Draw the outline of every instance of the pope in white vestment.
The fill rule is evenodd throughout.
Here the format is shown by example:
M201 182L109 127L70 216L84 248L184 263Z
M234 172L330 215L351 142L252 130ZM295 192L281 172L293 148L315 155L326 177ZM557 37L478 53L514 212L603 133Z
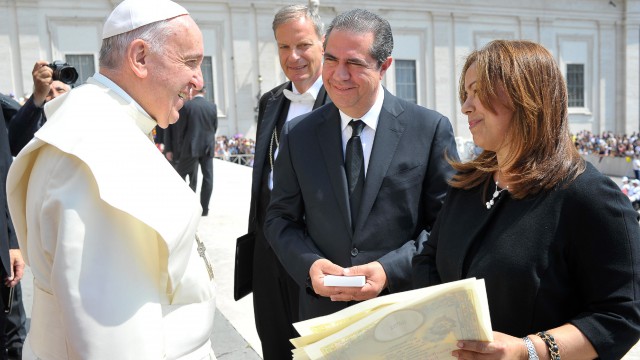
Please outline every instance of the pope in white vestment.
M24 346L24 359L214 359L210 341L215 309L215 289L208 261L198 254L195 236L201 212L199 200L149 139L156 122L116 85L98 74L66 95L48 103L45 109L48 121L17 157L10 170L7 183L10 210L24 257L34 276L34 298L30 331Z

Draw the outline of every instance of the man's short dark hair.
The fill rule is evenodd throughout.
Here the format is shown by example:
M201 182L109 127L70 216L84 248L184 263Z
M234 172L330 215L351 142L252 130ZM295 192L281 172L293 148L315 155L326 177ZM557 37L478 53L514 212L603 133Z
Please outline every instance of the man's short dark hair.
M390 57L394 46L392 33L390 25L388 21L369 11L362 9L354 9L337 15L327 29L324 46L325 48L331 32L334 30L341 30L359 34L373 33L374 40L370 50L370 55L376 60L379 67Z

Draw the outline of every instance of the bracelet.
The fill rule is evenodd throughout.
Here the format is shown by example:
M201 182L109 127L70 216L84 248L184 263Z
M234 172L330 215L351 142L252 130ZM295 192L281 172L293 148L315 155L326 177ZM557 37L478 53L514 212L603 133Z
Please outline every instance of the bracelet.
M521 339L524 341L528 354L528 360L539 360L539 358L535 348L531 340L528 336L526 336Z
M548 348L551 360L561 360L558 347L553 336L545 331L541 331L536 334L538 336L544 341Z

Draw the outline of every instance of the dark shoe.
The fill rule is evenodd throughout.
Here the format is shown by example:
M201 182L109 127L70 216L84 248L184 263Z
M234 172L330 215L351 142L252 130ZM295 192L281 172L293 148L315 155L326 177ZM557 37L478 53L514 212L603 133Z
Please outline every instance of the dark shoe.
M202 212L202 215L203 217L208 216L208 210L206 210Z
M8 358L10 360L21 360L22 358L22 348L20 348L12 347L7 350Z

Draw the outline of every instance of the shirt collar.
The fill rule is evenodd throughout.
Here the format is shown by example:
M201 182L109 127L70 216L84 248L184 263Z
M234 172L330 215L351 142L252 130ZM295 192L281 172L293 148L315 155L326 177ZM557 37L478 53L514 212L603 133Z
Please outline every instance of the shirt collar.
M128 102L133 104L143 113L147 116L150 117L150 116L137 102L118 85L114 82L102 74L96 72L93 76L93 78L102 84L115 92L124 99Z
M318 76L316 80L312 85L306 92L312 95L314 99L317 99L318 94L323 84L322 80L322 76ZM295 94L301 94L298 90L293 82L292 83L292 92Z
M364 123L375 131L376 129L379 117L382 107L384 99L384 89L381 83L377 93L376 101L366 114L360 118ZM341 128L343 132L345 129L353 118L340 110L341 124Z
M132 105L141 112L145 116L136 117L136 123L139 128L146 134L150 134L157 123L137 102L118 85L114 82L102 74L97 72L91 77L99 83L113 91L127 102Z

